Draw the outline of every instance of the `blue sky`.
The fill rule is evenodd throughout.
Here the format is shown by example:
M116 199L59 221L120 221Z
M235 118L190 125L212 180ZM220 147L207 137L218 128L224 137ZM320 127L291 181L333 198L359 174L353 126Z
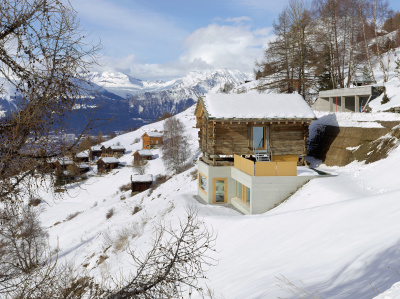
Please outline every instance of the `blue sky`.
M182 76L192 70L211 70L217 68L226 68L239 69L245 72L251 72L254 65L254 60L262 58L262 50L273 37L272 26L273 21L286 4L288 0L216 0L212 1L208 0L88 0L70 0L78 15L84 29L89 32L94 40L100 39L103 46L101 62L101 69L122 71L137 78L146 80L175 78ZM400 1L391 0L391 6L396 10L400 10Z

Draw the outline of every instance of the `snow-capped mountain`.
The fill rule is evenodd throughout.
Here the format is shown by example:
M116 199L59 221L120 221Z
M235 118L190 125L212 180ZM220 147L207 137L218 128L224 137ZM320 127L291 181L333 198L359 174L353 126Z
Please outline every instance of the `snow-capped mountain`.
M166 82L160 81L143 81L119 72L94 72L88 75L91 82L90 88L94 90L100 99L81 99L84 105L81 105L73 124L77 132L83 126L87 118L85 114L89 112L84 110L95 108L96 119L112 121L94 130L107 132L114 131L122 131L134 127L138 127L154 121L166 112L177 114L194 104L200 96L208 92L217 92L228 84L235 88L244 82L249 76L239 71L222 69L213 71L197 72L191 72L183 78L179 78ZM13 90L7 92L0 97L0 112L12 110ZM86 105L88 100L90 104Z
M231 83L236 86L244 82L249 76L237 70L220 69L215 71L191 72L184 77L175 79L165 82L161 80L153 81L144 81L132 77L123 73L114 71L94 72L89 75L89 80L114 94L127 99L144 100L151 98L165 98L166 94L171 94L168 98L173 98L178 101L184 100L189 97L193 98L203 94L212 90L218 90L227 83Z
M123 130L129 127L137 127L156 120L160 116L166 112L176 114L191 106L197 101L198 97L208 92L217 92L226 86L226 84L236 87L245 82L249 76L237 70L220 69L220 70L200 72L191 72L184 77L165 82L161 81L142 81L119 72L111 72L93 73L90 78L92 82L100 86L111 93L116 94L125 98L125 100L117 101L106 103L102 108L97 111L97 115L101 114L103 118L114 118L113 126L106 129L109 130Z
M203 95L208 92L218 92L228 84L235 87L245 82L248 77L249 76L237 70L220 69L220 70L200 72L191 72L186 76L180 79L177 79L175 84L170 88L165 90L140 93L129 98L129 104L132 109L138 109L138 112L147 117L155 117L164 113L167 112L174 114L181 112L184 107L188 107L197 101L198 97Z
M175 84L180 82L180 79L170 80L172 81L165 82L161 80L153 81L144 81L132 77L123 73L114 71L106 71L102 72L92 72L89 76L90 81L119 96L124 98L128 98L132 96L140 93L149 92L156 92L164 90L169 89L175 85Z

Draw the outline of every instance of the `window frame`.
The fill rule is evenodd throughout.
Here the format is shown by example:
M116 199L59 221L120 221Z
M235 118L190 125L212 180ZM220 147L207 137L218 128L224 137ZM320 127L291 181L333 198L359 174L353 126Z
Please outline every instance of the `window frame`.
M207 195L208 177L203 174L204 173L198 172L198 186L201 191ZM203 189L201 185L201 176L205 178L206 180L205 188L206 190Z
M221 204L222 203L227 203L228 199L228 183L227 178L213 178L213 203ZM216 199L216 182L218 181L224 181L224 202L217 202Z

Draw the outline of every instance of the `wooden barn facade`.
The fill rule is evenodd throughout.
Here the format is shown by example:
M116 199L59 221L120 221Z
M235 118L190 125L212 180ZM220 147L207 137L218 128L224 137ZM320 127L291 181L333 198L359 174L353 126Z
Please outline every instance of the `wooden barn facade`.
M312 120L316 119L311 109L301 96L296 94L270 94L245 93L241 94L209 94L204 97L199 98L195 112L196 118L196 126L199 130L199 147L203 154L198 163L199 173L198 196L208 203L230 203L243 212L248 214L265 212L283 199L288 194L304 183L304 178L297 177L297 166L305 163L305 157L307 153L306 142L308 135L308 128ZM277 182L284 190L276 189Z
M267 153L270 161L297 161L299 156L303 157L307 154L306 145L308 134L308 127L315 116L301 96L297 95L272 95L278 99L272 99L270 105L275 112L261 111L268 108L267 99L271 99L272 96L264 94L253 94L254 104L249 103L248 94L229 95L225 94L217 94L215 101L224 100L224 104L219 103L216 108L212 106L213 99L211 95L206 98L200 98L196 108L196 127L200 129L199 133L199 144L205 161L215 166L221 162L226 166L227 157L236 155L243 156L256 155L257 151ZM284 102L291 102L303 104L298 106L306 106L308 114L304 115L302 113L296 114L295 108ZM238 111L233 113L221 106L226 104L229 108L230 98L235 98ZM279 106L279 101L283 101L278 113L273 107ZM248 110L244 112L241 106L247 106ZM284 101L285 98L294 99L293 101ZM207 105L211 105L211 111L209 109Z
M162 133L156 132L146 132L141 136L143 145L142 149L150 149L158 146L163 144Z
M96 158L103 157L118 157L122 156L125 152L126 150L123 146L115 145L109 146L107 147L103 145L97 145L99 146L95 146L91 147L89 156L92 161Z
M131 191L134 192L141 192L146 190L149 189L152 184L153 180L153 176L151 174L148 174L144 175L137 175L131 176Z
M135 163L140 161L143 160L151 160L153 159L153 155L151 151L149 150L137 150L133 155Z
M101 157L103 158L99 158L96 163L98 168L98 172L101 173L103 173L111 170L118 167L119 163L119 160L114 157Z

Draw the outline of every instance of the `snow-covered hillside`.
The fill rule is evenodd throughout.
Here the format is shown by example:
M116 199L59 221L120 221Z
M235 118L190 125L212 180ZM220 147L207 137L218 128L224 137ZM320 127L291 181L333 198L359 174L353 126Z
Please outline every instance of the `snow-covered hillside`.
M103 176L91 176L85 183L68 185L68 193L61 201L53 202L53 194L43 194L47 205L43 204L42 222L49 230L52 247L56 246L58 237L60 259L74 262L78 269L85 269L98 278L108 274L120 275L121 270L125 275L134 270L127 250L128 246L136 252L144 252L149 249L154 232L154 225L161 222L168 223L177 228L179 218L184 218L186 206L195 207L208 226L217 232L216 251L213 255L219 262L207 272L208 279L200 282L215 292L215 298L295 298L290 292L291 284L310 294L320 294L322 298L371 298L375 295L373 287L383 292L400 279L397 272L400 255L399 243L400 235L400 187L398 179L400 160L400 147L393 150L386 159L366 165L360 162L354 162L345 167L327 167L316 161L312 161L317 168L338 175L311 180L282 205L262 215L243 216L234 210L223 206L211 206L198 202L195 197L197 193L196 167L174 176L156 189L130 197L130 192L119 192L120 186L129 182L135 171L130 165L133 152L142 146L133 141L149 130L162 130L162 122L158 122L108 141L106 145L120 143L129 150L121 159L126 165ZM193 159L198 156L197 131L192 107L177 116L185 123L190 142ZM160 150L155 150L156 160L149 161L148 174L171 174L163 167ZM106 215L110 209L114 209L114 215L107 220ZM125 200L121 200L121 195L127 196ZM351 118L352 114L345 115ZM70 219L76 213L80 213Z

